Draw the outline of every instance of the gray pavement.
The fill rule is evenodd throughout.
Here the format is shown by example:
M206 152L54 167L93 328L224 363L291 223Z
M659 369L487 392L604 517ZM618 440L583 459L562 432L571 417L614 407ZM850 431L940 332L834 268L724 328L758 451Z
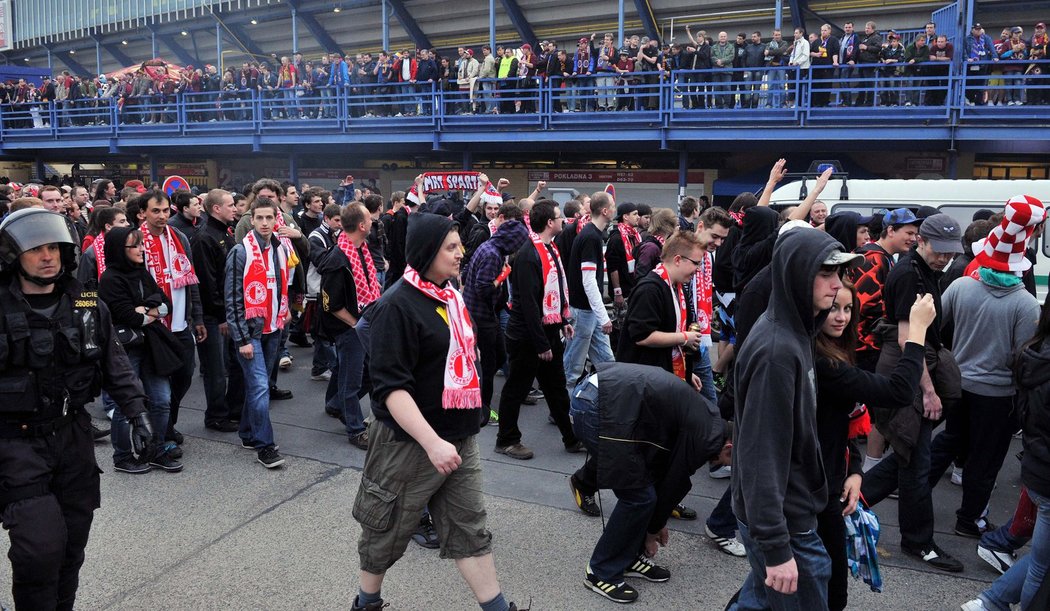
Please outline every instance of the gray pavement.
M272 403L277 442L288 460L283 470L268 471L255 461L255 454L239 447L237 436L203 429L203 395L198 379L185 400L178 428L187 436L183 474L157 472L136 476L113 473L110 444L96 446L102 477L102 508L97 512L82 574L78 608L87 609L346 609L356 591L358 526L350 514L365 453L349 445L339 422L322 414L324 383L308 381L310 350L293 348L297 366L280 376L280 386L294 390L294 400ZM582 588L583 571L603 522L578 512L568 491L567 476L581 464L583 457L564 453L555 427L547 423L545 403L522 409L524 442L537 452L534 460L518 461L492 452L496 429L486 426L479 438L484 460L486 500L499 575L507 599L538 609L610 609L617 606ZM896 501L888 500L875 508L884 525L880 554L884 569L885 593L874 594L862 582L850 582L851 609L948 610L971 598L997 576L974 552L975 541L950 534L962 491L944 479L934 492L939 545L965 562L966 572L956 575L944 574L900 553ZM722 554L702 535L704 519L720 497L727 480L714 481L702 469L686 502L701 514L701 522L672 521L670 544L656 559L672 571L672 580L663 584L635 583L641 595L633 609L721 609L746 575L747 561ZM438 559L437 553L411 544L404 558L390 571L382 593L393 609L477 609L452 562ZM1019 463L1012 457L1021 447L1016 440L1000 476L989 516L998 524L1011 516L1019 491ZM10 566L0 561L0 600L10 600ZM616 501L609 491L601 495L607 513ZM497 376L497 396L503 379Z

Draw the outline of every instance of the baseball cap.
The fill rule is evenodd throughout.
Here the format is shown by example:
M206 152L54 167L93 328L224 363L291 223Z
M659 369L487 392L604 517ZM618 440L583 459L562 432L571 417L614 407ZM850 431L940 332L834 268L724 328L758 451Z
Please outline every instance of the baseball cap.
M1040 28L1045 29L1046 27L1045 23L1041 22L1040 22L1035 25L1035 28Z
M821 264L825 266L842 266L853 267L860 264L864 259L864 255L845 252L842 249L835 248Z
M585 44L589 42L589 39L585 37L581 37L578 42L580 44Z
M957 221L947 214L939 213L926 218L919 228L919 235L929 242L936 253L953 253L960 254L964 251L961 241L963 232L961 227Z
M883 226L892 226L912 224L919 225L920 222L913 212L906 208L900 208L890 211L885 214L883 218Z
M983 26L979 23L974 23L971 29L976 30L983 29Z
M1011 33L1023 33L1023 29L1019 26L1013 26L1015 27L1011 28Z

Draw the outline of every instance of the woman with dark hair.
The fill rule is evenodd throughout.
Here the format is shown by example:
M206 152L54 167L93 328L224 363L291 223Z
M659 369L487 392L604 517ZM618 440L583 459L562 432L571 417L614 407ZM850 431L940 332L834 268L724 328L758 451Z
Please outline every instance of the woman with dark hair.
M171 303L146 268L142 231L129 227L115 227L106 234L104 249L106 268L99 281L98 295L110 310L118 341L122 343L149 399L148 408L157 448L156 455L147 462L138 461L131 452L128 422L118 409L113 412L112 439L114 450L114 470L137 475L158 468L171 472L182 471L182 465L171 453L177 446L164 446L164 434L167 430L170 405L170 384L168 378L154 371L149 347L150 335L145 328L151 324L163 325L160 321L170 312Z
M851 415L858 402L886 405L910 405L912 398L917 391L923 363L925 332L936 316L932 297L927 295L916 301L911 310L908 340L901 358L889 377L871 373L855 366L858 312L856 290L848 281L843 280L843 287L839 290L831 310L815 340L817 391L817 428L829 493L828 504L818 515L818 533L832 561L832 572L828 587L828 606L832 611L846 608L848 567L845 552L845 529L843 517L852 514L855 510L861 490L863 454L850 435Z
M1019 389L1016 404L1023 431L1024 454L1021 463L1021 479L1038 511L1031 541L1031 551L1015 563L987 589L980 593L979 597L962 605L964 611L1011 609L1012 604L1020 603L1020 609L1046 609L1050 600L1050 589L1045 578L1050 570L1050 299L1043 304L1035 336L1024 345L1018 356L1014 370Z

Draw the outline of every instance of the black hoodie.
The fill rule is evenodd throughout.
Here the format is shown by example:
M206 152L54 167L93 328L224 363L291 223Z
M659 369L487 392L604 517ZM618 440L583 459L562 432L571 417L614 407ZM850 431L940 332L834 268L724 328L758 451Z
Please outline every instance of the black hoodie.
M816 229L802 228L787 233L776 244L771 265L773 289L769 305L737 355L734 372L736 430L734 444L733 507L738 518L746 524L765 557L767 567L778 565L791 560L790 535L815 530L817 514L825 507L829 496L817 430L813 340L828 312L813 316L813 285L822 263L832 252L843 250L835 239Z
M848 211L832 214L826 218L824 230L829 235L835 238L842 246L846 252L854 252L857 248L857 230L859 223L860 217L859 213Z
M170 310L171 303L154 280L144 264L135 264L128 259L126 244L128 235L136 229L129 227L115 227L106 234L104 249L106 269L99 281L99 296L111 311L114 325L138 328L144 327L145 317L134 310L139 306L144 306L148 309L166 304Z
M1024 451L1021 467L1022 482L1028 487L1038 494L1045 497L1050 496L1050 340L1044 339L1042 342L1028 347L1019 356L1016 368L1016 377L1019 387L1018 405L1022 419Z
M740 240L731 255L734 277L734 291L738 293L743 291L749 281L763 268L769 264L777 236L777 227L780 215L773 209L763 206L754 206L745 212Z

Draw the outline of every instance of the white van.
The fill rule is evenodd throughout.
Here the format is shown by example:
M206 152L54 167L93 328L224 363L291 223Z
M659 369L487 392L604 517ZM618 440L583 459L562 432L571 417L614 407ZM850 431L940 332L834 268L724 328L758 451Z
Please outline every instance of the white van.
M1008 199L1021 194L1034 196L1050 207L1050 180L986 180L858 179L854 180L833 178L823 190L820 200L828 205L830 213L841 211L855 211L863 215L870 215L876 211L907 207L914 210L921 206L932 206L953 217L965 228L971 223L974 212L985 208L1001 213ZM800 202L815 183L815 178L796 181L777 188L772 195L770 204L780 208ZM1036 267L1036 277L1041 296L1046 293L1047 275L1050 271L1050 240L1045 232L1037 249L1041 251Z

